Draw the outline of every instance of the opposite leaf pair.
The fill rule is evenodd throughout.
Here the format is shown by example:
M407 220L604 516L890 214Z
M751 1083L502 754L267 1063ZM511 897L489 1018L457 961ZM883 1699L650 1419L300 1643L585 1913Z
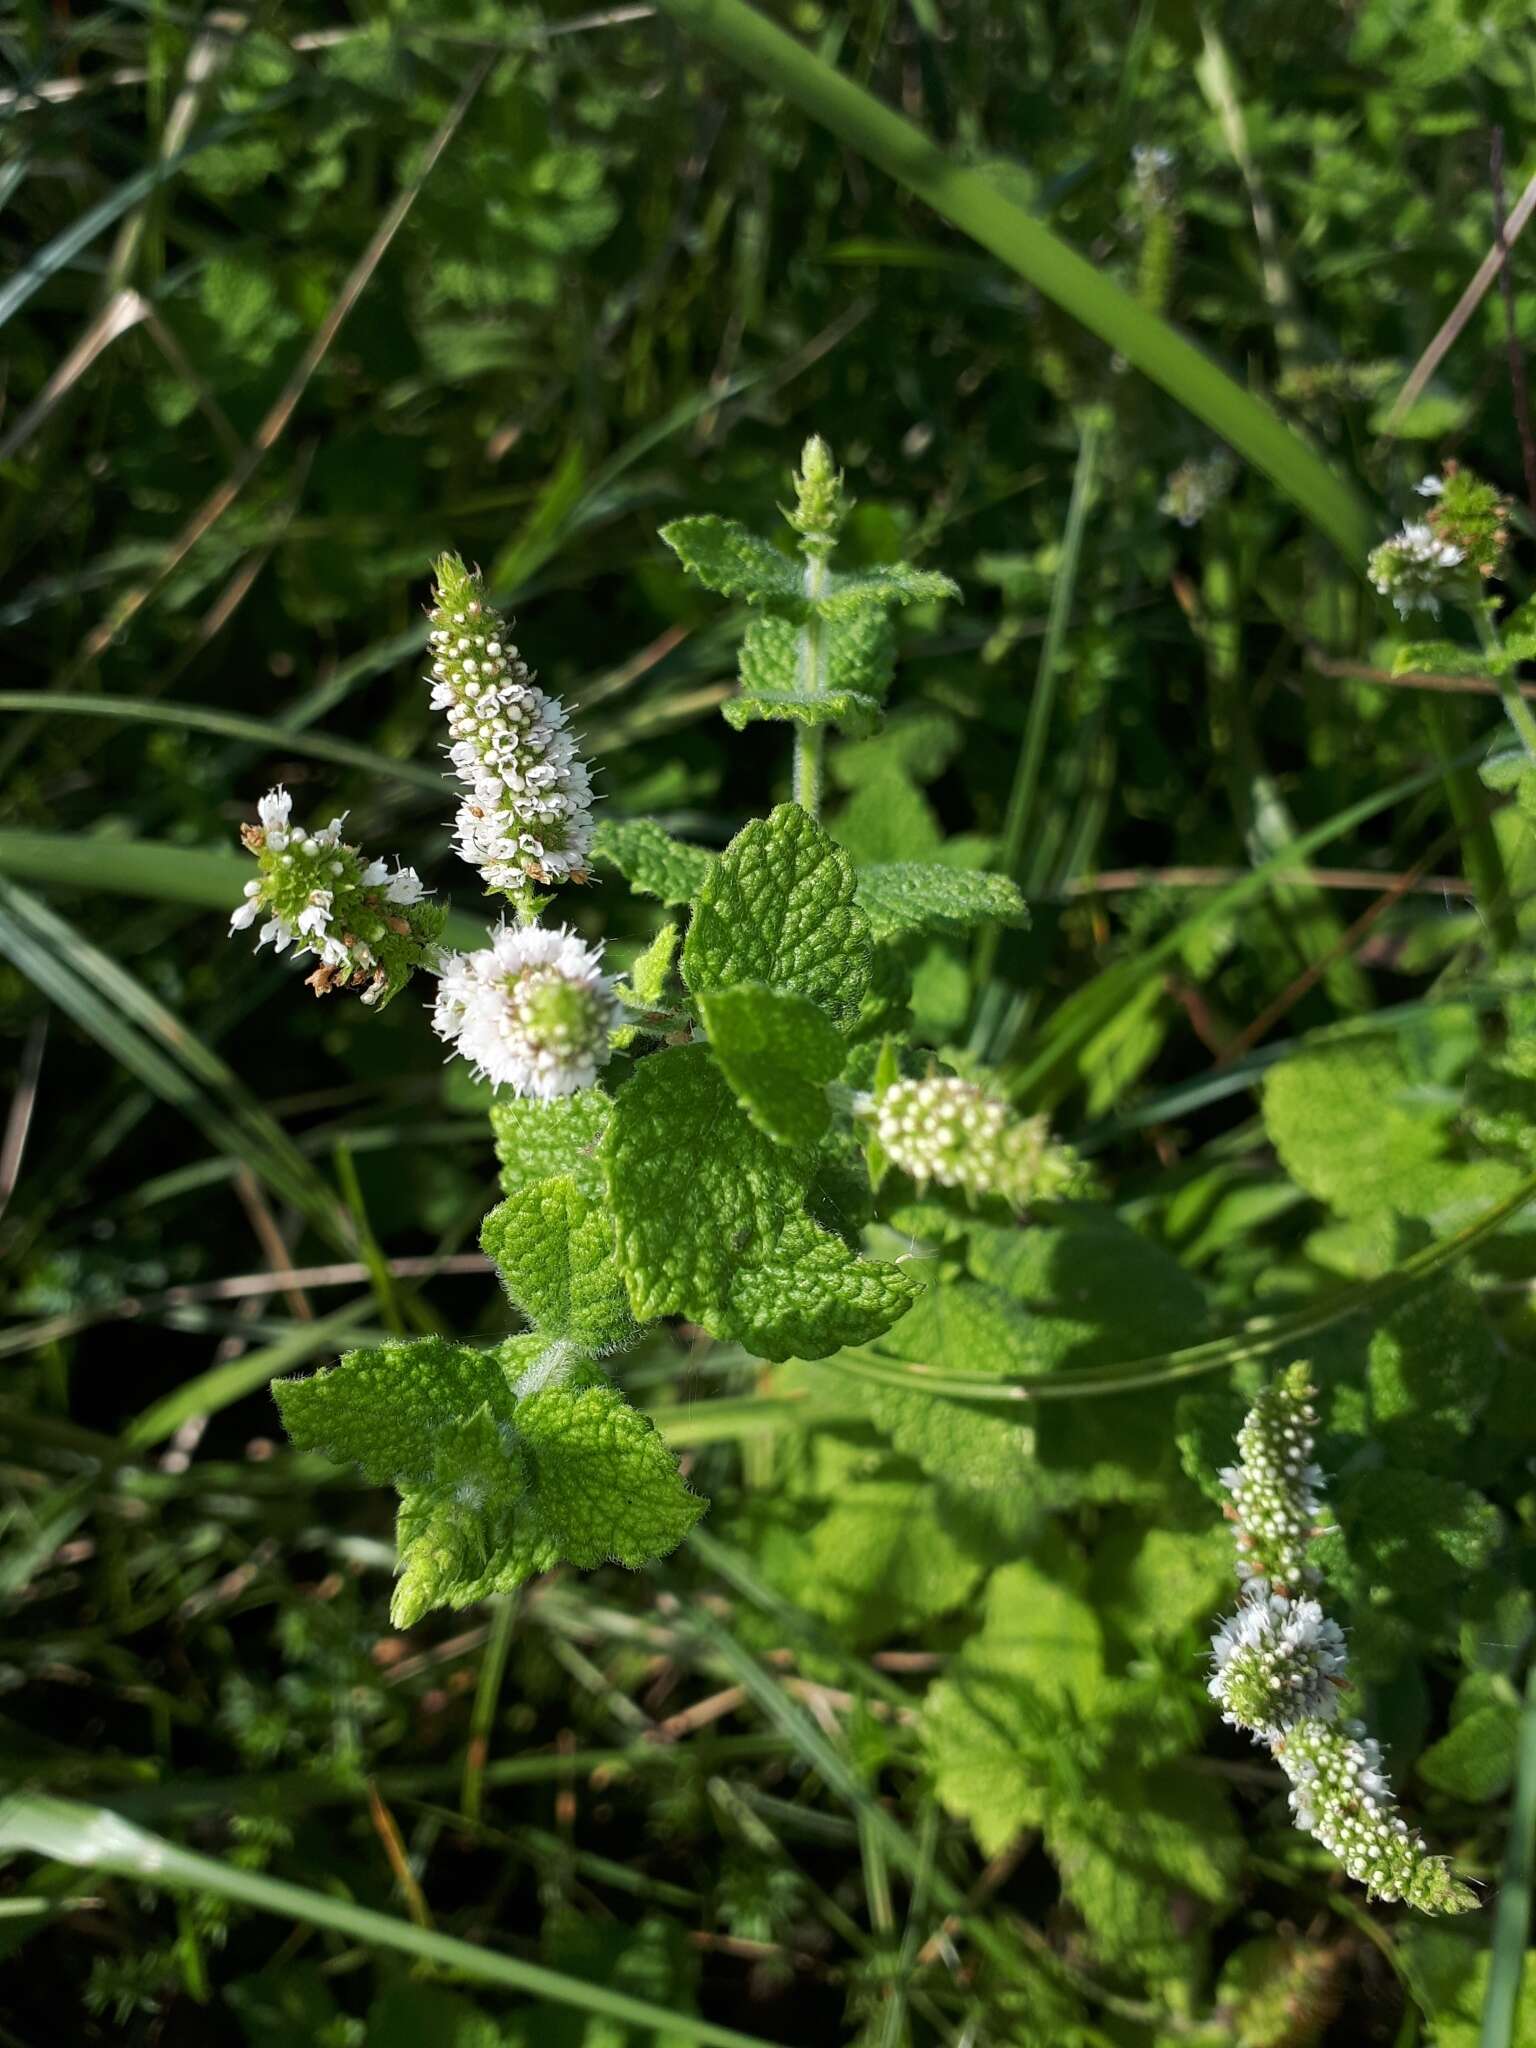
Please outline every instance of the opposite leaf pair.
M434 1336L350 1354L327 1373L274 1384L283 1422L297 1446L360 1465L369 1480L398 1487L400 1576L391 1612L396 1626L408 1627L433 1606L461 1606L516 1586L563 1561L588 1569L611 1559L634 1567L675 1547L707 1505L686 1487L663 1440L594 1362L635 1334L601 1215L569 1179L535 1181L490 1213L481 1240L535 1330L484 1350Z

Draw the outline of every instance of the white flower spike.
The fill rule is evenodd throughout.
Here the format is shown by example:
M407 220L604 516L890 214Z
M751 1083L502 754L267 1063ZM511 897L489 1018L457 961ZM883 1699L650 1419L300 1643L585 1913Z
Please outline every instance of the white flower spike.
M1316 1586L1318 1575L1304 1554L1321 1508L1321 1476L1312 1458L1316 1421L1305 1365L1296 1365L1258 1396L1238 1435L1239 1463L1220 1475L1232 1498L1244 1592L1237 1612L1221 1624L1212 1640L1211 1696L1224 1708L1224 1719L1269 1745L1293 1785L1290 1800L1297 1827L1316 1836L1375 1897L1402 1899L1426 1912L1455 1913L1476 1907L1476 1897L1398 1813L1379 1749L1360 1722L1339 1720L1339 1695L1349 1686L1344 1636L1314 1597L1298 1596L1296 1588Z
M508 1086L519 1096L552 1099L590 1087L611 1055L610 1034L621 1020L622 1010L611 979L601 973L601 949L590 949L569 930L501 925L492 935L488 949L444 957L433 1019L435 1030L495 1087Z
M448 713L449 759L467 791L456 816L456 846L462 858L480 871L488 888L524 898L531 887L586 879L592 836L590 775L567 728L565 708L537 687L497 614L486 605L481 577L447 554L438 563L430 634L432 706Z

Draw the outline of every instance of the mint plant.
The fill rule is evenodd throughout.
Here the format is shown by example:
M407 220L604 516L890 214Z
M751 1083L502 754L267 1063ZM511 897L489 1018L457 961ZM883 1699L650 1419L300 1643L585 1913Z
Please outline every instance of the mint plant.
M322 952L317 994L351 989L366 971L381 1001L417 970L437 977L432 1027L493 1091L491 1122L506 1195L480 1235L527 1330L484 1348L432 1337L391 1342L274 1389L290 1437L399 1490L397 1624L507 1590L557 1563L639 1565L672 1549L704 1510L659 1436L610 1378L610 1363L664 1318L681 1317L765 1360L814 1359L882 1338L921 1294L909 1270L863 1244L880 1184L895 1170L947 1194L1016 1211L1078 1185L1077 1165L1045 1127L913 1047L904 1031L908 939L1025 919L1023 900L1007 876L931 861L855 864L819 821L828 729L866 736L877 728L894 666L893 610L956 595L949 578L899 564L861 573L833 566L850 502L824 442L807 443L788 518L796 553L715 516L675 521L662 536L692 576L750 609L728 723L787 722L795 728L794 796L746 826L721 854L674 840L646 819L592 825L592 780L561 706L535 683L477 574L451 554L438 562L429 636L431 703L446 714L449 762L463 787L453 845L506 911L479 951L441 951L442 919L408 871L391 877L325 832L294 834L286 797L276 791L245 838L263 869L234 923L267 911L276 936ZM597 863L675 912L621 980L576 930L541 922L557 890L589 881Z

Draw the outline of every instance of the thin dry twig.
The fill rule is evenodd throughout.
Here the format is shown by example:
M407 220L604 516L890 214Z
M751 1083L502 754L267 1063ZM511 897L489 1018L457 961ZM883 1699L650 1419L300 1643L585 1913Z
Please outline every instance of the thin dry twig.
M1511 252L1505 216L1504 171L1504 138L1502 126L1493 127L1490 148L1490 175L1496 242L1504 258L1499 267L1499 281L1506 325L1506 340L1513 405L1521 443L1528 506L1536 519L1536 436L1533 436L1525 363L1519 337L1512 272Z
M1236 866L1174 867L1113 870L1076 878L1055 894L1067 898L1087 895L1126 893L1149 887L1223 887L1246 877L1252 870ZM1284 878L1322 889L1374 891L1399 885L1404 893L1464 896L1473 894L1473 885L1464 877L1385 873L1367 869L1299 868Z
M1478 307L1490 285L1506 263L1514 243L1536 210L1536 175L1532 177L1500 233L1452 311L1421 356L1394 403L1383 432L1392 437L1400 420L1412 407Z
M1498 695L1500 687L1490 678L1474 675L1457 675L1428 672L1395 673L1357 660L1331 656L1316 648L1307 648L1307 662L1310 667L1324 677L1371 682L1391 687L1467 694ZM1519 694L1530 699L1536 699L1536 684L1517 684Z

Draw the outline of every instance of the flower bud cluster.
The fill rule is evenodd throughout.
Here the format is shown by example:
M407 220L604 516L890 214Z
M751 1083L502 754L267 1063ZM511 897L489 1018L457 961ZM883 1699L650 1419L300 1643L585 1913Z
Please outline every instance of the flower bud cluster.
M876 1139L891 1163L925 1187L930 1180L977 1198L995 1194L1021 1210L1034 1201L1062 1198L1084 1191L1087 1176L1073 1152L1052 1140L1044 1117L1019 1118L1007 1103L962 1079L934 1075L923 1080L897 1080L867 1102Z
M1430 1854L1422 1837L1403 1819L1383 1770L1381 1748L1360 1722L1313 1719L1298 1723L1275 1752L1292 1785L1290 1801L1297 1827L1321 1840L1351 1877L1365 1884L1371 1894L1389 1900L1402 1899L1424 1911L1452 1913L1471 1909L1479 1903L1469 1888L1454 1879L1445 1861Z
M1419 495L1434 501L1425 519L1439 540L1459 550L1463 559L1485 580L1501 574L1509 537L1508 527L1509 505L1493 486L1453 460L1447 461L1441 474L1428 474L1416 488Z
M1368 556L1367 572L1372 585L1391 600L1401 617L1422 609L1433 616L1466 559L1464 549L1440 534L1430 522L1409 520L1398 533L1379 544Z
M1185 527L1193 527L1231 491L1238 473L1236 461L1226 450L1219 450L1205 457L1188 459L1168 475L1164 492L1159 502L1159 510Z
M1309 1592L1319 1578L1304 1554L1321 1509L1321 1475L1312 1458L1316 1424L1305 1367L1297 1365L1258 1396L1238 1435L1239 1464L1222 1472L1237 1529L1239 1575L1245 1580L1238 1609L1213 1636L1210 1693L1224 1708L1224 1719L1269 1745L1292 1783L1290 1802L1297 1827L1320 1840L1374 1896L1405 1900L1427 1912L1459 1912L1478 1903L1402 1818L1382 1768L1381 1750L1359 1721L1339 1719L1339 1695L1349 1687L1344 1636Z
M800 470L795 477L796 505L784 513L788 522L800 535L803 553L822 560L831 554L854 502L844 491L842 473L836 469L829 446L820 436L812 436L804 443Z
M590 949L568 929L500 926L487 949L444 957L433 1020L435 1030L496 1087L506 1084L519 1096L553 1099L592 1086L611 1054L610 1036L623 1015L612 979L601 973L601 949Z
M260 875L246 885L243 899L231 917L230 932L248 928L262 919L256 947L271 943L279 954L291 947L318 956L320 964L307 980L317 995L358 988L366 1005L382 1005L402 987L416 968L433 964L446 911L425 890L413 869L365 861L357 848L341 840L342 817L309 832L291 825L292 796L279 785L258 802L259 824L242 828L242 842L260 863Z
M1298 1365L1258 1396L1237 1437L1239 1464L1223 1469L1221 1479L1231 1497L1240 1578L1264 1579L1284 1593L1314 1583L1317 1575L1306 1562L1306 1551L1322 1510L1321 1471L1312 1458L1317 1417L1309 1402L1306 1368Z
M485 602L481 577L447 554L438 563L430 632L432 707L447 711L450 761L466 790L455 823L456 848L464 860L481 871L488 888L523 897L531 886L585 881L592 836L590 775L567 728L566 709L537 686L497 614Z

